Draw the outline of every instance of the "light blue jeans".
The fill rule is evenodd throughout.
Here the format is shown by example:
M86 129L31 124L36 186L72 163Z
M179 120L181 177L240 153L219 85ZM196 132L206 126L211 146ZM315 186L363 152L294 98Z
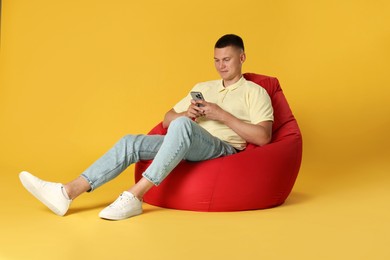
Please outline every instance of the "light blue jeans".
M201 161L224 156L235 154L236 150L230 145L213 136L197 124L187 117L179 117L171 122L166 135L128 135L124 137L118 142L104 155L81 174L91 185L91 191L116 177L125 170L128 166L141 160L154 160L142 176L158 186L174 168L179 164L181 160L196 161Z

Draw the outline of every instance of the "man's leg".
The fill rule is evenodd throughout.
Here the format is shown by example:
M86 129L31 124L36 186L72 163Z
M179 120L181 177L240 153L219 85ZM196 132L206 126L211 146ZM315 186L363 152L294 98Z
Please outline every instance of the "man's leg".
M113 203L100 212L99 216L104 219L119 220L131 217L143 213L140 209L143 195L154 185L159 185L178 164L181 160L200 161L219 157L236 153L235 149L209 133L190 119L185 117L181 117L171 122L167 133L161 146L152 163L144 173L142 179L127 191L121 194L119 198Z
M154 159L164 140L164 136L160 135L127 135L118 142L104 155L83 172L80 177L84 178L90 185L91 191L99 187L105 183L113 179L123 172L128 166L141 160L149 160Z
M153 135L148 136L144 135L129 135L122 138L119 142L104 155L87 169L81 176L70 182L64 185L60 183L55 183L43 181L27 172L20 173L19 177L24 187L39 200L52 210L56 214L61 216L65 215L70 205L71 201L84 192L93 190L116 177L122 172L131 164L141 160L146 160L153 159L161 145L165 136Z
M180 117L170 123L167 134L161 147L155 157L152 163L143 174L143 177L158 186L174 168L184 159L190 161L202 161L228 155L235 154L236 150L230 145L213 136L210 133L187 117Z
M64 185L64 188L70 199L73 200L83 193L88 191L91 190L91 187L88 181L84 178L80 176L79 177Z

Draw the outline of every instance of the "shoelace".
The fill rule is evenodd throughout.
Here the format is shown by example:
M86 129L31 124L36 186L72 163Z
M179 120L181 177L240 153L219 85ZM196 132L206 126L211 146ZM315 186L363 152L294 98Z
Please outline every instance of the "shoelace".
M110 206L109 204L109 207L114 208L124 208L124 207L131 199L135 199L133 198L131 198L125 195L121 194Z

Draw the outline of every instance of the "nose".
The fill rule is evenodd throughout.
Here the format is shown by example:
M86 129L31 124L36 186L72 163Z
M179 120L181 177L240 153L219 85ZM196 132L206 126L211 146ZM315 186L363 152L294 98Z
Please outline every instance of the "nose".
M221 61L218 63L218 67L221 71L221 69L225 68L225 65L223 61Z

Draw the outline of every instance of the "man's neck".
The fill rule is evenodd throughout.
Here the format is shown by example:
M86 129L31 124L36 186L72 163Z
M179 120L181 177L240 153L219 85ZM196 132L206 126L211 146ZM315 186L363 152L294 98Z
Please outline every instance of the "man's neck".
M223 80L223 85L225 88L230 86L231 85L235 84L237 82L241 79L242 75L241 73L240 75L239 75L234 78L230 80Z

